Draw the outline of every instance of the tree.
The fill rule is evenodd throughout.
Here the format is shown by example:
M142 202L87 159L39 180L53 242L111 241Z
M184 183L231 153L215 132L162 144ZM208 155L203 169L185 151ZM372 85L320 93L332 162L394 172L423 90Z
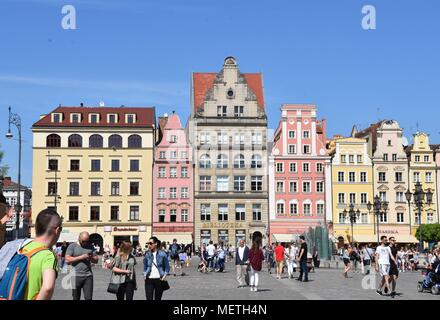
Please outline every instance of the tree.
M440 224L424 224L419 227L416 232L416 237L420 242L421 238L424 242L435 243L440 242Z
M7 175L9 168L9 166L5 165L4 166L0 166L0 176L3 176ZM3 151L0 150L0 165L2 160L2 159L4 155Z

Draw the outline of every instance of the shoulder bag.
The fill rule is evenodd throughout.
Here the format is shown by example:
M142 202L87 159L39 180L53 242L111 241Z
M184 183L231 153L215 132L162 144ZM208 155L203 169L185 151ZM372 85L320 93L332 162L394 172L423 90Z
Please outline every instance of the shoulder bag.
M169 284L167 280L160 280L163 292L164 291L166 291L170 289L170 288ZM152 259L152 264L159 270L158 266L157 265L154 261L154 257L152 257L153 261Z

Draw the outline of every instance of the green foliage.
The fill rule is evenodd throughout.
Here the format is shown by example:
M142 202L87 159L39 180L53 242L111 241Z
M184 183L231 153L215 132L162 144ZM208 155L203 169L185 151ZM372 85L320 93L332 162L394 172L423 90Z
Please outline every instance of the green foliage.
M0 176L6 176L8 172L9 168L7 165L3 165L5 166L0 166ZM3 159L4 153L4 152L0 150L0 165L2 160Z
M439 242L440 240L440 224L425 224L420 226L417 230L416 234L416 238L420 241L421 239L425 242Z

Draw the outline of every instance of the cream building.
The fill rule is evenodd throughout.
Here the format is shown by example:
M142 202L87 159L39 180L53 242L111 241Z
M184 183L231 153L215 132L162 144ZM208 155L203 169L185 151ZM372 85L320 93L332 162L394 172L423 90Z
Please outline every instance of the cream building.
M151 235L152 230L152 180L153 150L155 138L155 108L109 107L60 107L43 116L33 126L33 197L32 210L34 215L48 207L56 208L63 218L63 232L59 241L75 242L80 231L88 231L91 235L91 241L101 246L107 245L111 247L115 244L127 240L144 245Z
M191 115L187 127L188 137L194 151L195 176L194 187L195 247L211 241L236 245L238 240L243 239L249 243L254 235L266 237L268 230L268 213L267 136L267 122L263 94L262 74L240 73L235 58L227 57L220 73L192 73L192 106Z

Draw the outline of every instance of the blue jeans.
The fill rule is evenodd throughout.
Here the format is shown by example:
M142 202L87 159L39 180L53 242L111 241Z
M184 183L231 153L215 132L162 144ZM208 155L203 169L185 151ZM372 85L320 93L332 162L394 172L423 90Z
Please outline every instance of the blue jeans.
M425 286L428 287L429 287L434 284L434 280L436 277L435 273L431 271L431 272L428 273L425 279Z
M222 259L219 258L218 261L218 269L221 271L223 271L225 267L225 260L224 258Z
M304 280L307 281L308 281L308 272L307 261L300 261L300 270L299 279L302 280L303 278L303 273L304 275Z

